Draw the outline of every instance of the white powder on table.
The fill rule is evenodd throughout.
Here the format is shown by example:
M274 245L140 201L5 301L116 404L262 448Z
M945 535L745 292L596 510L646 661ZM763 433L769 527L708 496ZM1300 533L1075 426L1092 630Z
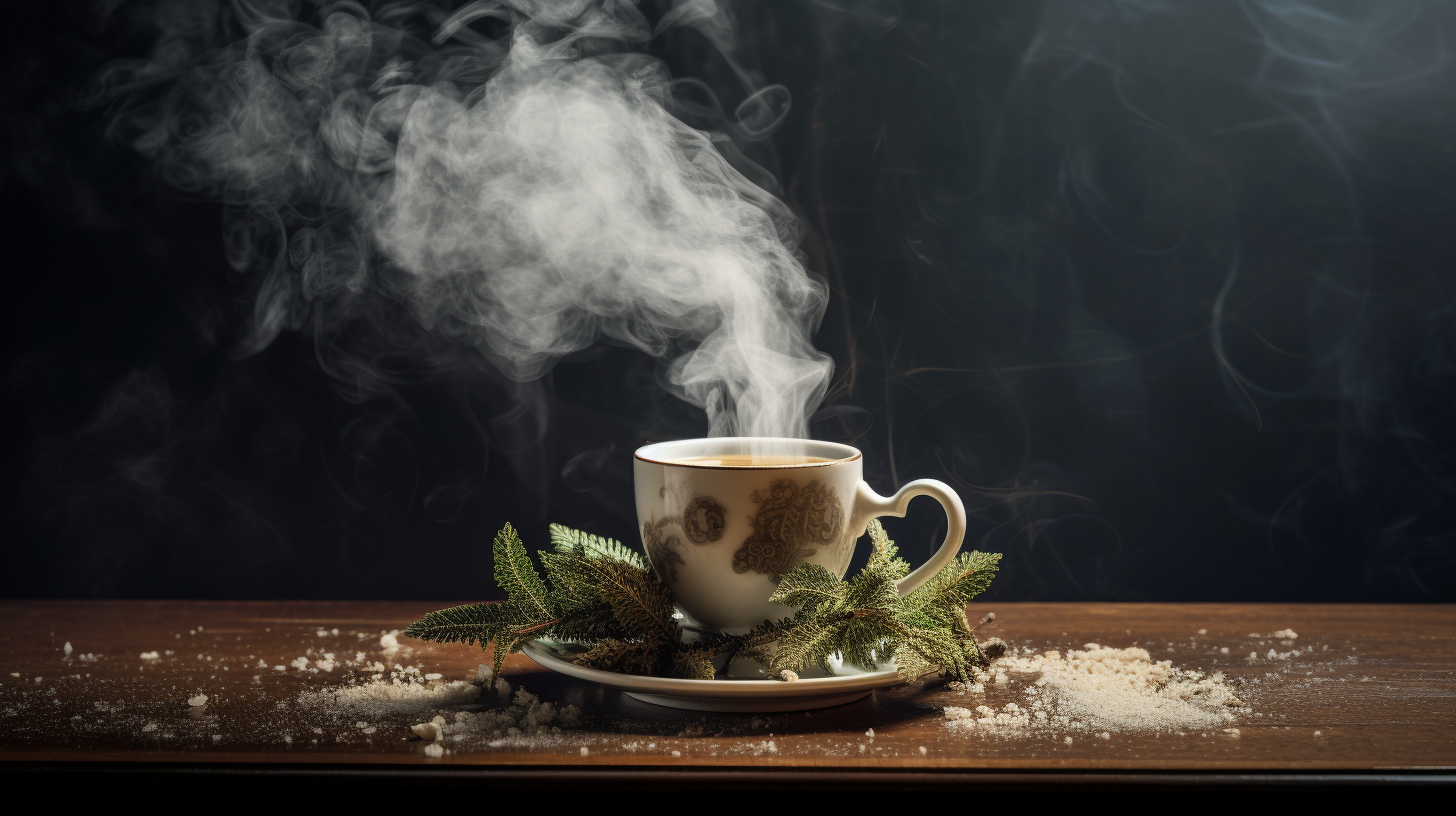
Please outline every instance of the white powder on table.
M1005 656L975 678L980 686L990 674L1035 677L1025 690L1025 702L1009 702L999 710L983 705L974 710L950 705L942 711L949 728L979 728L1009 734L1043 730L1086 730L1108 739L1111 732L1162 732L1230 725L1239 713L1249 712L1222 675L1177 668L1169 661L1154 661L1148 651L1137 647L1118 649L1088 643L1083 650L1049 651L1039 655Z
M376 716L398 714L424 713L445 706L459 705L476 701L480 695L480 689L469 682L459 681L433 686L402 679L398 673L392 673L389 679L382 678L356 685L346 685L322 690L301 692L298 699L304 705L333 707Z
M428 756L441 756L449 745L449 750L529 744L561 734L562 726L575 725L580 713L574 706L559 707L520 688L512 690L510 684L483 665L475 674L473 681L440 682L438 673L422 674L417 667L396 666L393 671L376 673L365 682L300 693L297 699L301 706L348 718L364 717L355 724L364 735L376 732L378 721L405 717L429 720L405 726L416 737L438 750L426 749ZM491 707L490 689L495 691L496 707Z
M412 732L426 742L434 742L440 739L442 732L441 726L444 725L444 717L436 717L439 723L433 721L428 723L417 724L411 727Z

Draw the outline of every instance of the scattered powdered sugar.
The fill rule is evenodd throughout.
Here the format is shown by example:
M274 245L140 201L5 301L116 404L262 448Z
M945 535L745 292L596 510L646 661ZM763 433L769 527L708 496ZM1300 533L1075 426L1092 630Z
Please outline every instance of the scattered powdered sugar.
M911 686L879 692L885 698L932 704L945 729L936 742L906 742L893 720L885 720L868 704L843 709L851 718L820 729L817 711L756 717L659 711L628 701L584 715L563 701L544 701L483 665L458 675L430 662L425 651L392 632L346 632L337 643L318 642L325 629L299 628L284 650L265 653L230 633L208 647L127 654L132 660L90 654L63 658L53 646L49 658L76 672L59 676L28 667L0 685L0 730L32 747L117 734L145 749L230 750L256 743L294 751L406 752L431 761L456 755L504 753L577 756L584 747L593 760L644 753L664 761L731 757L924 757L979 740L1027 739L1083 751L1120 747L1116 734L1136 731L1248 743L1251 730L1284 718L1281 701L1289 695L1330 695L1342 680L1376 682L1378 676L1345 676L1358 661L1352 649L1302 638L1286 628L1223 645L1202 638L1170 636L1129 650L1051 640L1010 650L966 683L951 683L948 691ZM115 676L88 674L85 658L104 659Z
M954 721L958 721L971 720L975 719L975 714L969 709L957 706L945 706L943 709L943 715L947 720ZM982 707L989 711L989 708Z
M433 683L425 681L418 668L396 665L393 671L373 674L366 682L300 692L298 699L300 705L335 708L361 714L377 716L419 714L435 711L442 707L477 702L481 689L468 681L455 681L448 683Z
M513 690L504 677L494 677L490 667L481 664L470 681L442 681L439 673L422 674L418 668L396 665L392 671L378 671L363 682L299 693L298 702L303 707L349 719L364 716L354 724L363 733L373 733L377 728L371 720L431 717L409 727L411 733L426 744L425 756L438 757L453 749L527 745L562 733L562 726L575 725L581 712L574 706L558 707L555 703L541 701L523 688ZM494 701L484 691L495 690Z
M1025 687L1024 702L1009 702L998 710L984 704L973 709L947 705L942 712L950 728L975 728L1008 734L1042 730L1090 731L1105 739L1117 732L1172 731L1230 725L1238 714L1252 713L1218 671L1210 674L1174 667L1170 660L1154 661L1146 649L1135 647L1119 649L1093 643L1080 650L1048 651L1038 655L1009 655L995 660L987 670L978 671L973 684L952 684L958 693L981 692L992 675L998 684L1008 683L1012 675L1036 678Z
M417 724L411 727L412 732L417 736L427 742L433 742L438 741L442 734L442 727L444 723L443 715L436 718L441 721L437 723L433 721L428 723Z

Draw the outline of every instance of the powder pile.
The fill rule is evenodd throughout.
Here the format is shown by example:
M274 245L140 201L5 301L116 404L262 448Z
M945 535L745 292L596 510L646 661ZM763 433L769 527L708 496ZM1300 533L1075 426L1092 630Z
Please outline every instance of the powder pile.
M517 738L538 738L562 733L561 725L571 726L577 722L580 710L570 705L560 708L549 702L543 702L523 688L516 689L512 697L509 683L503 678L494 678L495 682L491 683L493 671L481 663L472 682L466 684L479 689L493 688L501 701L509 699L511 704L503 707L478 711L456 711L451 720L439 714L429 721L412 726L411 731L428 744L424 750L426 757L440 757L446 752L441 743L465 744L485 742L491 747L501 747L515 742Z
M974 684L956 684L955 691L981 693L987 684L1007 685L1013 676L1037 678L1024 688L1024 702L1008 702L1001 708L947 706L943 712L949 727L987 729L1007 735L1037 731L1090 731L1105 740L1113 732L1163 732L1229 726L1238 714L1252 711L1236 696L1220 671L1210 674L1173 667L1170 661L1154 661L1143 648L1116 649L1088 643L1083 650L1049 651L1039 654L1008 655L993 662L987 670L977 672Z
M298 702L307 707L325 707L367 716L422 715L446 707L476 702L481 696L481 687L467 681L438 682L426 680L418 667L395 665L394 670L386 672L383 666L377 663L367 668L378 669L365 682L300 692Z
M424 754L436 759L452 748L488 746L496 748L549 738L577 722L580 712L575 706L561 707L541 700L523 688L514 689L504 677L494 677L489 666L481 665L469 681L442 681L439 673L422 674L418 666L396 666L389 672L377 663L370 667L380 669L364 682L299 693L298 702L304 707L333 715L338 720L358 720L352 725L363 734L373 734L381 727L389 728L388 720L429 718L409 727L414 736L425 742Z

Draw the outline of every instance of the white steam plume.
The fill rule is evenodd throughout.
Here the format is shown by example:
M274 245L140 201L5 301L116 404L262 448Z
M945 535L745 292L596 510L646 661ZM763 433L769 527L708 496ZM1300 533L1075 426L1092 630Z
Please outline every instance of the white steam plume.
M823 307L824 289L809 279L776 223L791 223L781 204L745 180L715 151L706 135L672 118L659 103L668 80L656 63L640 60L570 59L570 46L539 47L521 31L503 67L474 103L432 90L420 91L400 136L393 190L378 203L379 242L387 253L417 277L416 306L425 323L487 345L510 375L525 379L539 376L554 360L605 335L660 357L673 356L670 379L689 400L708 408L714 434L803 435L806 416L823 395L829 366L809 343L806 325Z
M213 192L237 206L227 241L235 267L263 274L246 351L260 350L283 328L304 328L364 289L377 288L407 303L425 329L484 351L509 377L539 378L561 357L607 337L665 360L667 387L707 411L712 435L802 436L827 386L832 364L809 340L827 300L826 288L806 273L796 248L796 222L786 207L733 169L703 132L688 127L666 111L671 79L659 61L621 48L649 37L649 26L632 3L588 0L572 3L478 2L432 20L438 50L409 35L419 4L375 8L372 18L354 4L339 4L313 26L253 5L237 6L247 39L212 52L197 43L219 28L188 3L172 7L155 57L145 64L115 67L105 83L116 96L142 86L175 85L160 110L141 105L127 125L138 148L162 161L165 177L184 188ZM483 17L505 20L507 32L493 40L465 24Z

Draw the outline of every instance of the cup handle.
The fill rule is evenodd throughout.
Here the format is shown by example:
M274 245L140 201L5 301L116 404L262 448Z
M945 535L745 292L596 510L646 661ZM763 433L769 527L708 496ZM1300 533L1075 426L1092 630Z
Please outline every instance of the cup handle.
M902 596L908 594L928 580L953 560L960 550L966 529L966 514L960 498L949 486L937 480L923 479L909 482L903 486L890 498L875 493L863 480L858 484L854 509L854 528L863 531L870 520L882 516L905 517L910 499L923 495L935 498L942 506L947 516L948 530L942 545L929 560L900 580L897 585Z

